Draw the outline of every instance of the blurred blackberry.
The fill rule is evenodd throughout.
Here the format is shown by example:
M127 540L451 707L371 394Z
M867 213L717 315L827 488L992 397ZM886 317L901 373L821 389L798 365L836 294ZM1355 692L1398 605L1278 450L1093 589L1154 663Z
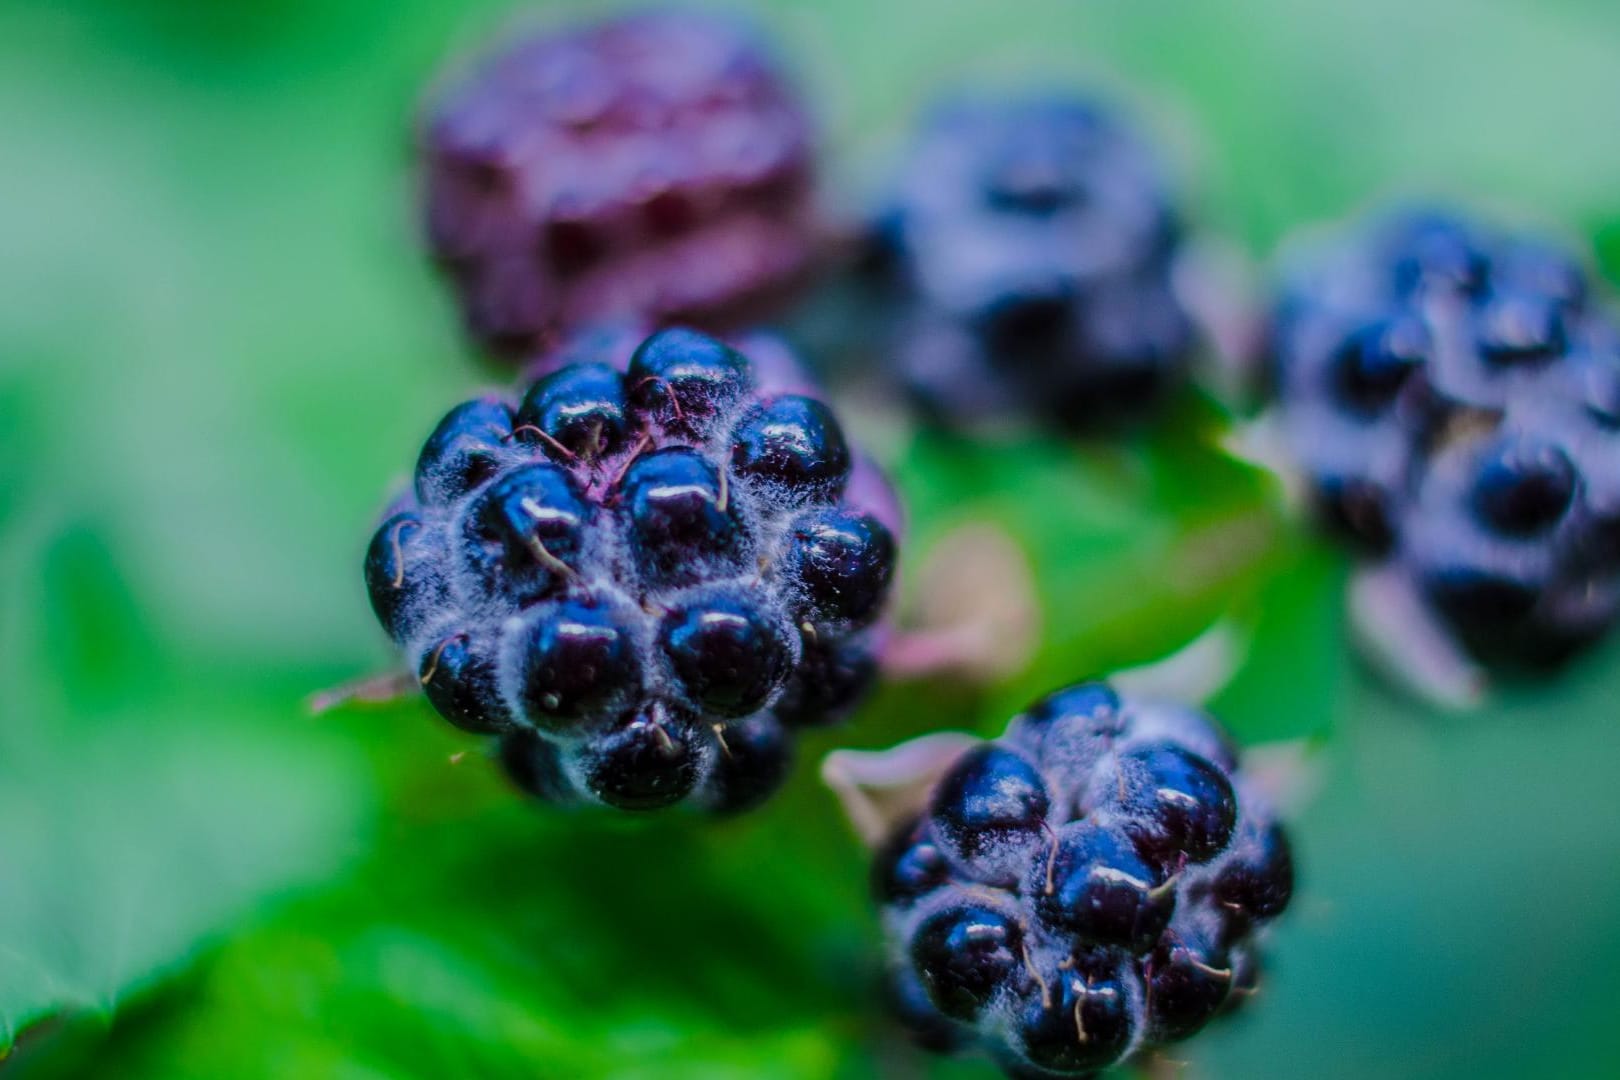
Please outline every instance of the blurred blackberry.
M1588 277L1576 258L1551 246L1433 211L1387 217L1290 269L1273 327L1273 370L1287 448L1305 471L1324 520L1372 554L1393 558L1470 655L1493 666L1542 666L1562 660L1601 634L1620 604L1620 441L1620 334L1591 300Z
M1286 836L1248 788L1225 741L1203 714L1187 708L1121 699L1104 683L1086 683L1057 691L1015 718L1004 737L972 749L936 784L926 813L901 827L878 856L874 879L899 980L893 994L905 1023L932 1047L948 1047L974 1040L1014 1076L1090 1076L1147 1048L1187 1039L1222 1010L1242 977L1252 982L1257 930L1286 909L1293 887L1292 857Z
M900 374L924 406L946 420L969 422L1024 412L1038 414L1067 428L1108 424L1149 408L1182 379L1196 340L1193 326L1170 283L1183 229L1156 161L1120 116L1084 99L1037 97L1006 100L963 98L934 109L913 140L887 203L871 229L872 271L889 291Z
M419 134L427 243L457 293L469 334L490 351L518 356L554 344L559 336L598 318L628 316L721 329L752 320L805 276L813 256L810 128L798 98L766 50L744 27L723 16L676 9L634 13L510 42L433 100Z
M646 337L631 353L614 334L587 338L540 374L516 400L491 394L450 410L422 448L412 494L400 500L375 534L364 568L374 610L415 669L432 704L454 725L503 738L502 762L521 787L554 801L594 801L628 809L652 809L689 799L717 811L740 810L765 799L786 776L793 728L835 720L855 704L860 688L845 671L869 669L894 566L896 516L884 483L846 444L837 422L819 401L799 394L780 348L760 340L761 366L718 340L680 328Z

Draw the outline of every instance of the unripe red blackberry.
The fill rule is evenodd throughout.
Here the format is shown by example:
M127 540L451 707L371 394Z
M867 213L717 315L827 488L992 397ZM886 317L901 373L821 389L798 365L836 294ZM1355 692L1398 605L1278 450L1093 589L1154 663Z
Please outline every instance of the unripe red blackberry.
M1293 861L1286 837L1237 766L1228 744L1206 717L1194 709L1122 699L1103 683L1086 683L1055 692L1014 720L1003 737L964 753L936 784L925 814L903 823L879 852L873 877L890 943L896 1008L902 1020L930 1048L951 1049L976 1042L1014 1077L1089 1077L1143 1050L1192 1036L1224 1008L1244 977L1253 980L1257 930L1285 910L1293 889Z
M602 318L632 317L654 324L681 323L719 329L753 321L804 277L814 256L810 125L793 87L759 40L730 17L661 8L511 40L431 100L419 136L426 237L458 297L469 335L487 350L520 357Z
M763 800L787 776L793 729L836 720L855 703L871 672L896 555L897 514L886 484L850 449L834 416L804 389L782 347L761 338L750 345L762 363L695 331L669 328L628 349L621 334L594 334L534 368L535 378L517 398L488 394L450 410L423 447L412 493L396 504L373 538L364 569L375 612L419 675L429 700L452 724L505 739L501 760L522 787L556 801L592 801L639 811L690 799L715 810L740 810Z

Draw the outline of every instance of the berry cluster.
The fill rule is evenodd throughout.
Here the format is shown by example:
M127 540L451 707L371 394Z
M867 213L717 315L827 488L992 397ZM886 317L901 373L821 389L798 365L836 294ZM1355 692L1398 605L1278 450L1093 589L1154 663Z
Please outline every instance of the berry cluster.
M903 377L924 405L947 419L970 421L1022 411L1041 414L1067 427L1094 425L1140 411L1181 380L1195 343L1193 325L1173 291L1171 277L1183 230L1153 157L1116 115L1081 99L1035 98L1000 101L964 99L939 108L924 124L906 158L891 197L873 229L874 266L893 294L894 351Z
M1620 332L1592 303L1587 276L1576 261L1547 244L1493 232L1457 218L1427 213L1395 216L1292 269L1274 323L1274 365L1285 440L1307 474L1323 518L1376 556L1391 558L1464 647L1479 660L1498 666L1540 666L1559 662L1600 634L1620 611Z
M413 490L393 508L371 542L364 570L376 615L416 668L429 700L447 720L469 731L502 735L502 761L523 787L553 801L592 800L627 809L653 809L688 798L722 812L750 806L766 797L786 775L790 730L835 719L856 701L874 669L875 630L894 570L896 521L880 479L853 455L827 406L719 341L682 328L649 336L628 357L596 338L566 352L514 402L495 395L452 408L424 444Z
M1003 739L982 744L961 757L933 790L926 815L902 826L878 857L874 881L894 950L894 1000L900 1015L926 1044L949 1050L977 1040L1011 1075L1032 1077L1086 1076L1144 1049L1180 1040L1196 1032L1256 978L1255 930L1287 907L1294 873L1287 837L1246 789L1229 745L1201 713L1181 707L1122 700L1104 683L1085 683L1054 692L1014 720Z
M628 316L726 329L753 315L805 275L814 254L810 128L795 94L752 34L726 18L685 11L647 11L518 41L491 57L434 101L421 135L427 236L459 296L469 333L489 350L522 355L600 317Z

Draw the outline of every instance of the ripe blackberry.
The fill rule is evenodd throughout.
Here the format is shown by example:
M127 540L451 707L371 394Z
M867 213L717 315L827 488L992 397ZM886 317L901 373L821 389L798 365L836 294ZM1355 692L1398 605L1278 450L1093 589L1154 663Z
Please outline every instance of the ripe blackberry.
M369 546L364 573L378 619L406 654L434 707L457 727L503 737L502 762L521 787L555 801L595 801L627 809L652 809L688 799L719 811L740 810L764 800L787 775L793 729L834 720L853 706L870 673L896 555L896 515L885 484L848 447L832 414L803 390L779 345L760 339L758 366L732 347L688 329L667 329L633 344L622 332L591 335L543 366L518 399L484 396L451 409L422 448L413 493L394 506Z
M1585 273L1574 258L1548 245L1433 212L1392 215L1335 247L1297 261L1288 273L1274 325L1274 369L1285 441L1305 472L1324 518L1375 557L1388 559L1470 656L1496 667L1534 667L1559 662L1602 633L1620 607L1620 466L1616 466L1620 419L1620 331L1595 305Z
M487 350L516 356L533 352L594 320L624 316L724 329L755 318L807 274L814 252L810 127L795 92L762 45L747 29L720 15L655 9L509 42L432 101L419 137L426 239L459 299L468 333Z
M936 785L925 813L899 827L878 853L872 881L889 935L896 1011L926 1045L943 1050L976 1042L1014 1077L1091 1076L1141 1050L1190 1037L1226 1006L1242 975L1252 984L1257 931L1286 908L1293 888L1293 862L1286 836L1247 784L1225 740L1204 715L1194 709L1122 699L1104 683L1084 683L1051 693L1014 720L1003 738L979 745L958 759Z
M1144 410L1180 381L1196 341L1192 322L1172 289L1171 276L1183 229L1154 157L1120 116L1087 100L1058 96L1001 100L964 98L937 107L918 132L871 235L876 271L893 295L895 350L903 378L926 407L948 420L972 421L1021 412L1036 413L1067 427L1090 426Z

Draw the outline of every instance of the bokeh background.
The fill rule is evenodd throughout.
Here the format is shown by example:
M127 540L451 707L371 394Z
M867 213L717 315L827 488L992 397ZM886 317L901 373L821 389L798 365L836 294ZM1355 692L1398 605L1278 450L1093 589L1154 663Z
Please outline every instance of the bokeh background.
M412 244L408 124L427 79L513 16L510 4L340 0L9 0L0 10L0 1037L13 1075L33 1077L986 1077L988 1065L925 1060L883 1023L869 983L876 937L860 850L813 772L833 745L881 746L938 726L997 731L1020 702L1059 681L1167 654L1221 616L1243 628L1252 648L1215 706L1244 742L1307 739L1322 787L1294 822L1302 888L1271 940L1269 980L1251 1008L1179 1050L1189 1078L1620 1076L1620 918L1620 653L1607 647L1549 687L1512 689L1479 715L1439 716L1385 689L1351 657L1341 626L1344 561L1285 519L1271 481L1209 449L1215 407L1189 399L1154 432L1124 444L1076 446L1030 438L974 447L867 424L913 507L913 559L954 524L989 517L1023 541L1041 583L1043 647L1030 670L989 687L891 686L848 728L808 742L792 787L761 813L717 825L679 816L630 824L539 813L509 795L480 753L415 703L310 716L310 692L388 664L357 570L373 516L440 411L490 378L457 344L450 308ZM1389 192L1439 193L1511 208L1587 244L1610 276L1620 269L1620 11L1604 0L1377 0L1331 5L1272 0L1102 0L980 4L804 0L757 7L819 102L834 177L857 183L884 142L940 84L1011 73L1104 88L1133 105L1184 171L1198 218L1259 260L1294 226L1343 214Z

